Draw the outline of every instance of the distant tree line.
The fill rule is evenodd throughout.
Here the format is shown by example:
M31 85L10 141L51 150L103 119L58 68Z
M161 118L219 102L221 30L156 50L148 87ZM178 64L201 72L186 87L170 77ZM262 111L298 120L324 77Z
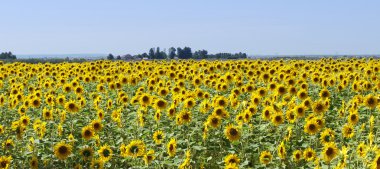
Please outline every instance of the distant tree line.
M127 60L136 59L145 59L143 58L152 59L172 59L176 58L181 59L232 59L247 58L247 54L242 52L236 53L223 53L209 54L207 50L198 50L193 53L191 48L190 47L186 47L182 48L181 47L175 48L173 47L169 48L167 52L166 52L165 48L162 52L159 47L155 48L150 48L148 52L149 53L144 53L135 55L133 56L129 54L123 56L123 57L119 55L119 56L116 57L110 53L107 57L108 60L112 60L116 59L119 60L123 59Z
M17 59L16 55L13 55L12 52L2 52L0 55L0 59L9 59L14 60L12 59Z

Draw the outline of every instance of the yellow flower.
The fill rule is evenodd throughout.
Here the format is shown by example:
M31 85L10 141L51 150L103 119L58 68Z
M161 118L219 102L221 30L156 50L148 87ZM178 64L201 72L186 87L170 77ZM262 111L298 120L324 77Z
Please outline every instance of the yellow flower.
M124 157L130 157L135 158L146 155L145 154L146 148L144 142L140 140L132 140L126 147L123 143L120 148L121 152L121 155Z
M164 133L160 130L156 130L158 131L155 131L153 135L153 139L157 145L159 145L163 142L162 141L165 137Z
M264 151L260 153L260 158L259 158L261 163L266 165L267 164L271 162L272 160L272 156L270 152L268 151Z
M98 153L100 157L101 160L105 162L110 160L112 158L113 154L113 152L111 148L109 148L111 147L107 145L103 145L98 151Z
M345 124L342 129L343 136L346 138L352 138L354 136L355 132L354 127L350 124Z
M295 162L299 162L302 158L302 151L300 150L295 150L293 153L293 159Z
M176 153L177 144L175 139L173 138L172 137L170 141L167 145L167 151L170 157L174 157Z
M235 141L239 140L241 136L241 132L239 128L238 127L231 124L228 124L225 128L224 133L227 139L232 142Z
M240 160L236 154L231 154L227 155L224 159L224 161L226 166L231 164L235 164L238 165L240 162Z
M316 154L314 150L312 148L308 147L305 151L304 149L303 156L303 157L305 160L311 162L309 161L313 161L316 156Z
M61 160L65 160L70 154L71 156L72 150L72 146L63 142L61 142L57 144L54 147L54 153L57 158Z
M154 153L155 154L154 150L149 150L144 156L144 161L146 165L150 164L155 158L155 157Z
M330 143L325 144L323 148L322 153L323 158L326 163L330 163L332 159L333 160L337 155L339 150L334 142L330 142Z
M286 150L283 140L280 145L279 145L277 149L278 155L282 160L286 158Z
M80 108L75 102L76 101L70 100L72 101L67 101L69 102L65 103L65 109L69 112L74 113L78 112Z
M87 140L91 139L94 135L94 133L95 133L93 128L91 127L93 126L86 126L82 128L82 131L81 135L82 133L82 139L83 137L86 141Z
M317 122L315 120L311 119L307 121L304 127L304 132L305 132L310 135L314 135L319 131Z

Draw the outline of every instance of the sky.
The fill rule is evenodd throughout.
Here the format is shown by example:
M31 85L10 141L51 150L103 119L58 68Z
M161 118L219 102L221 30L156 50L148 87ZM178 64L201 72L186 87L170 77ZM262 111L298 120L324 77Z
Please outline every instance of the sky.
M359 54L380 54L380 1L376 0L264 0L155 0L67 0L63 1L41 0L26 1L22 0L0 1L0 51L11 51L16 54L55 54L112 53L117 55L147 53L149 48L158 46L162 49L173 47L181 47L190 46L192 50L207 49L209 53L226 52L244 52L250 55L282 55Z

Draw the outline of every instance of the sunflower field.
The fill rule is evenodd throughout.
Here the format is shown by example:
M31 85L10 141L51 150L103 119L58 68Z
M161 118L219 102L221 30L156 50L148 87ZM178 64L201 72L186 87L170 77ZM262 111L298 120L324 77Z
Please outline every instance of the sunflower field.
M127 62L123 61L107 61L101 60L82 63L35 64L19 63L0 63L0 168L176 168L232 169L243 168L380 168L379 126L380 61L372 58L360 59L338 59L325 58L317 60L169 60Z

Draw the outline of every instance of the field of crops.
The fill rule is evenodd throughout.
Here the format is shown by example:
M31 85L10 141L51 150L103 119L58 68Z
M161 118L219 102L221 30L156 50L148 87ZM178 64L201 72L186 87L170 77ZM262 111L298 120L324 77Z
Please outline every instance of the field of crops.
M4 64L0 62L0 168L200 168L211 169L226 168L230 169L247 168L380 168L379 126L380 61L373 59L325 59L316 60L275 60L195 61L191 60L122 62L98 61L79 63L37 64L15 63Z

